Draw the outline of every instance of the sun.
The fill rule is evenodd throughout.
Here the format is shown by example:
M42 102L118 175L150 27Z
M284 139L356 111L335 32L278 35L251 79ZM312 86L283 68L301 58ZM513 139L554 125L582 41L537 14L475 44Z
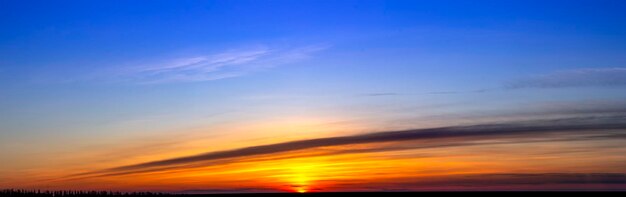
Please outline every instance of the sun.
M315 177L315 173L319 171L318 164L312 163L297 163L292 165L288 168L289 171L286 177L287 178L286 183L287 181L292 188L292 191L299 193L309 193L309 186L314 183Z
M324 188L320 181L325 174L329 171L327 167L329 164L318 158L299 158L297 159L289 159L275 165L278 170L275 173L272 177L279 186L279 190L294 193L314 193Z
M299 193L306 193L307 191L307 190L303 188L300 188L296 189L296 192Z

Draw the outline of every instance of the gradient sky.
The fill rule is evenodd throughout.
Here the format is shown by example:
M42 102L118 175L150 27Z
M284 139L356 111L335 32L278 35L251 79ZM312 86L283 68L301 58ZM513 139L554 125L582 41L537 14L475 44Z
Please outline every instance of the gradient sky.
M604 1L418 1L271 1L22 1L0 0L0 188L141 190L198 193L233 192L390 191L423 190L626 189L626 47L626 1Z

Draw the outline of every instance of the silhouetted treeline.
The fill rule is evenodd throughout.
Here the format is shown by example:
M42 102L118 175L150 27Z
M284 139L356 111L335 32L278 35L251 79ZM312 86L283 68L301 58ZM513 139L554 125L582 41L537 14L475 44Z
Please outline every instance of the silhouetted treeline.
M130 197L135 196L169 196L171 195L166 193L144 192L124 192L102 191L84 191L68 190L52 191L28 190L4 189L6 190L0 190L0 196L31 197L86 197L109 196L126 196Z

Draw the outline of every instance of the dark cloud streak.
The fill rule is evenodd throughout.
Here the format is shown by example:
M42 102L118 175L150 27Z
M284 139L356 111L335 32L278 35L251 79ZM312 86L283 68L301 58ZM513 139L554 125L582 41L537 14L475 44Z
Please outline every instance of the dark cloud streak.
M149 162L107 169L100 171L81 174L76 176L87 175L120 175L138 173L149 171L154 168L159 169L180 165L184 165L226 159L281 153L316 148L346 145L354 145L371 143L398 142L413 140L443 140L448 139L463 140L469 142L473 140L493 139L530 136L538 136L535 134L553 134L567 132L573 132L577 133L594 131L621 130L626 129L626 117L616 116L606 117L576 118L538 121L531 121L503 124L493 124L466 126L446 127L397 131L381 132L349 136L312 139L249 147L238 149L208 153Z

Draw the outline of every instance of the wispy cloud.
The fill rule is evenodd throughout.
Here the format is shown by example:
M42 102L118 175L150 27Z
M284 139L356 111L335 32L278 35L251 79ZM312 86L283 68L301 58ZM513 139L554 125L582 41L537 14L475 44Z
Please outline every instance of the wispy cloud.
M585 69L566 70L544 75L540 75L516 80L507 84L506 87L514 89L519 88L552 88L573 87L596 86L626 86L626 68L589 68Z
M375 92L377 93L372 93L358 94L357 96L373 97L386 96L396 96L401 95L403 94L391 92L379 92L381 93Z
M310 57L314 53L328 48L328 45L313 45L307 46L283 49L285 48L258 47L245 49L230 50L218 53L163 60L147 65L127 67L117 73L118 77L126 81L144 84L181 82L189 82L208 81L236 77L270 68L300 61Z
M551 73L532 76L519 78L510 81L496 88L486 88L474 90L462 91L436 91L420 93L377 92L368 93L356 95L359 96L370 97L393 96L426 95L446 95L472 93L482 93L503 90L507 90L527 88L556 88L579 87L611 87L626 86L626 68L620 67L615 67L613 68L588 68L568 70L564 70Z
M456 94L477 93L483 93L487 91L490 91L492 89L476 89L478 90L457 91L434 91L418 93L408 93L388 92L374 92L361 94L357 94L356 96L367 97L373 97L394 96L407 96L428 95L443 95Z

